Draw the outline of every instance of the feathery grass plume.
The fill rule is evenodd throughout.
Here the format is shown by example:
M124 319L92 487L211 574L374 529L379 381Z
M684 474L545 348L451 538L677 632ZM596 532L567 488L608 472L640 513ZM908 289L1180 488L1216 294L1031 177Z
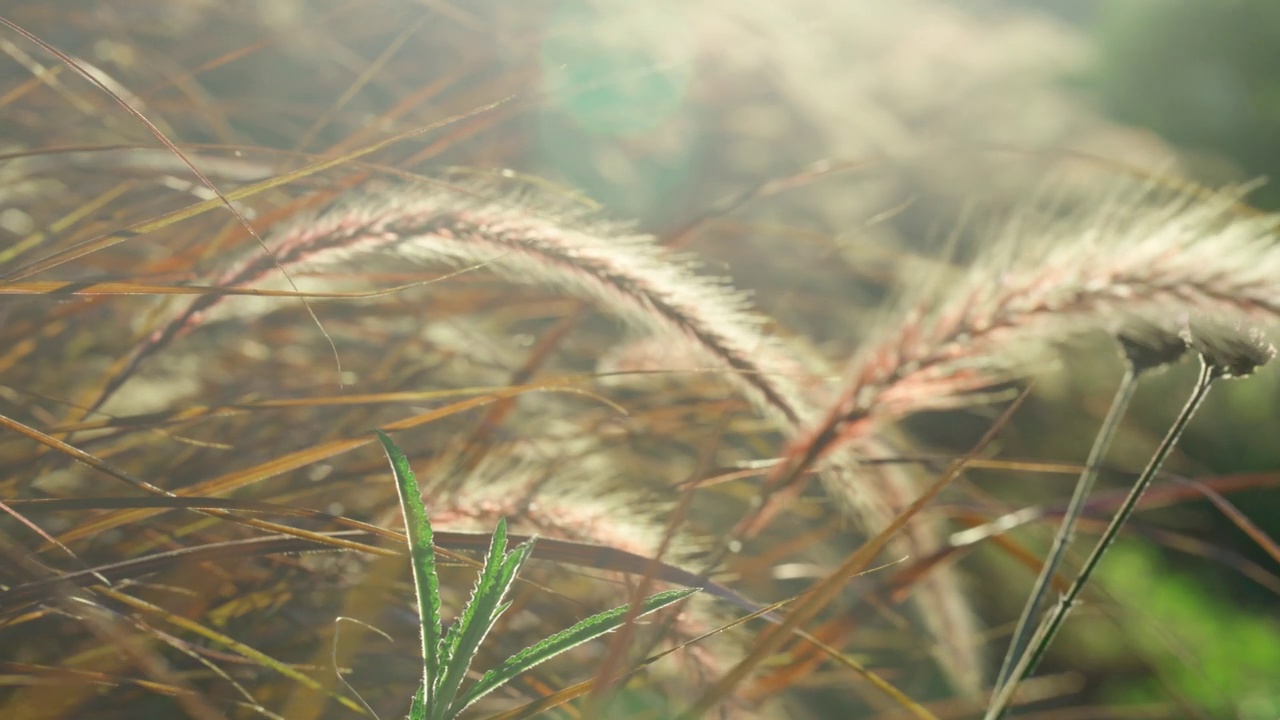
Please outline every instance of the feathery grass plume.
M1187 340L1182 333L1176 334L1133 325L1124 332L1119 333L1115 338L1122 356L1135 373L1142 373L1162 370L1176 363L1186 354L1188 347Z
M1034 372L1037 363L1050 359L1054 347L1096 330L1119 330L1137 322L1175 333L1188 317L1203 316L1229 321L1247 320L1267 325L1280 324L1280 287L1273 281L1280 269L1280 247L1274 238L1280 217L1238 212L1239 192L1224 192L1208 197L1162 197L1154 191L1122 190L1092 213L1032 229L1025 223L1017 227L1027 235L1006 237L991 255L1000 259L977 267L966 282L936 296L915 301L903 321L887 327L850 365L844 390L823 421L792 447L777 472L780 477L793 475L839 447L867 441L893 420L921 411L948 408L965 403L967 394Z
M664 252L649 236L629 234L625 227L589 218L581 209L541 196L537 198L473 182L463 187L405 186L358 192L344 197L319 213L298 217L266 239L276 257L257 253L218 276L214 285L239 286L280 280L279 268L299 273L388 255L423 264L485 267L516 281L549 285L596 302L600 308L651 332L682 341L713 368L730 370L730 380L744 390L761 411L793 428L815 415L794 384L802 369L779 349L777 341L761 332L762 318L748 310L746 297L721 281L694 273L690 259ZM212 294L193 301L180 315L153 333L137 354L144 355L202 323L206 315L228 300Z
M887 425L914 412L949 408L972 401L969 394L1034 371L1037 362L1050 358L1053 347L1094 330L1118 331L1136 325L1175 333L1189 316L1248 319L1273 325L1280 321L1280 290L1272 280L1280 269L1280 248L1272 237L1280 218L1238 212L1239 192L1223 192L1209 197L1182 195L1160 197L1154 190L1122 189L1091 213L1035 228L1028 222L1010 226L1031 236L1007 234L964 283L911 302L901 320L888 326L851 362L844 389L822 422L791 446L767 482L772 486L785 486L819 461L874 455ZM876 493L860 492L849 497L866 517L881 515L888 485L883 482ZM936 608L925 617L937 623L942 613Z
M281 269L300 274L392 257L417 263L467 267L481 265L516 282L545 284L593 301L600 309L679 346L675 353L683 363L699 358L710 369L719 370L792 440L819 419L818 409L833 392L828 378L837 376L816 353L804 353L761 331L765 319L749 310L746 296L721 281L698 274L689 258L664 251L651 237L629 233L626 227L596 219L564 202L473 182L458 186L408 185L354 192L317 213L297 217L267 237L275 258L256 254L218 275L214 285L233 286L279 282ZM884 527L915 498L914 485L899 470L889 473L832 457L822 482L859 524L874 532ZM949 569L940 567L918 591L938 596L921 604L928 625L942 641L939 651L952 655L943 667L963 686L973 691L975 633L959 636L973 624L956 618L961 595ZM209 319L220 308L245 299L211 295L198 298L152 335L136 354L134 363ZM899 542L898 550L919 558L939 548L936 532L919 520ZM122 383L118 380L108 384L107 395Z

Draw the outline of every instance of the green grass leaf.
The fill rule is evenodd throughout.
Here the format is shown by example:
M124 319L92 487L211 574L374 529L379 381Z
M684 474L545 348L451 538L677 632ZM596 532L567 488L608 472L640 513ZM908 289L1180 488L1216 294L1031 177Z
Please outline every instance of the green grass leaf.
M427 708L424 696L424 691L425 685L421 685L413 697L408 715L406 720L427 720Z
M485 673L455 705L452 712L459 713L485 695L500 687L522 673L577 646L595 639L616 629L626 622L629 606L624 605L592 616L525 649L510 657L499 666ZM651 613L673 604L698 591L696 588L667 591L650 596L641 602L637 617Z
M436 689L436 695L441 707L434 717L441 718L453 717L459 710L454 700L481 644L496 623L502 612L509 607L504 601L524 562L532 551L533 541L525 542L510 553L506 552L507 530L505 519L500 519L492 538L490 548L470 599L459 618L446 637L446 647L449 658L449 664Z
M420 619L424 670L423 711L438 704L433 689L440 674L441 666L450 659L441 657L442 620L440 612L441 604L431 527L416 479L405 456L388 435L379 430L375 430L392 466L407 534Z
M441 602L431 527L416 480L405 456L390 438L380 430L376 432L392 465L407 532L422 631L424 682L412 700L408 720L451 720L472 704L520 674L568 650L614 630L627 620L628 606L622 606L588 618L525 649L485 674L465 695L458 697L461 685L484 640L511 603L505 600L525 563L533 552L534 538L507 552L508 533L505 518L498 522L471 597L456 622L444 633L441 617ZM642 601L637 616L646 615L688 597L698 589L684 589L658 593Z

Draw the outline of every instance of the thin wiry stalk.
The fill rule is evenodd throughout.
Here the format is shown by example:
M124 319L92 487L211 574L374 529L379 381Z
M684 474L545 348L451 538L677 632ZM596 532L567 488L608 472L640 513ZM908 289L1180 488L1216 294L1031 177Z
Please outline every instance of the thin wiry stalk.
M1003 716L1020 682L1033 672L1059 630L1102 557L1114 540L1177 442L1216 381L1224 375L1219 369L1205 361L1191 394L1127 497L1087 559L1080 573L1032 638L1030 648L1011 669L1008 681L999 687L985 716L985 720L996 720Z
M1076 524L1084 509L1098 473L1098 469L1108 450L1137 387L1139 374L1131 367L1126 371L1095 439L1062 521L1055 536L1049 553L1026 601L1015 629L996 681L997 691L1009 681L1010 674L1021 658L1050 588L1073 538Z
M1126 371L1095 438L1046 560L1024 606L996 681L996 691L1000 690L1021 658L1052 583L1073 539L1077 522L1082 516L1101 464L1105 458L1138 385L1141 376L1175 361L1183 355L1187 345L1181 337L1149 333L1150 338L1118 336L1117 340L1126 359Z

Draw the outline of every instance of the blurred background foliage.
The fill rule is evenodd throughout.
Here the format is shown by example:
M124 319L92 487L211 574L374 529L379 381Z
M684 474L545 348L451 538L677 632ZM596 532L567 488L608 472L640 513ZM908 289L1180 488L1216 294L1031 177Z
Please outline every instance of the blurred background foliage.
M1280 164L1280 89L1275 70L1280 64L1280 46L1274 35L1280 24L1280 4L1263 0L1080 0L1021 0L1020 4L1057 13L1087 31L1095 47L1096 61L1079 79L1117 121L1151 129L1178 147L1183 156L1193 158L1196 175L1208 182L1234 181L1242 177L1273 177ZM1253 200L1263 207L1280 208L1280 190L1272 183L1258 191Z
M1280 3L1267 0L1122 0L1074 1L1028 0L1024 4L1058 13L1088 32L1096 56L1090 68L1073 78L1118 122L1148 128L1174 145L1191 176L1210 185L1266 179L1250 198L1259 208L1280 210L1280 16ZM1129 628L1164 677L1208 707L1236 706L1240 717L1265 718L1280 717L1280 695L1274 679L1280 664L1280 613L1275 594L1233 573L1208 569L1130 546L1108 560L1107 584L1111 592L1135 599L1138 616ZM1183 453L1219 474L1273 470L1280 462L1280 443L1249 441L1256 427L1275 438L1280 430L1280 388L1273 373L1254 385L1233 387L1214 400L1209 428L1203 425L1184 442ZM1245 556L1264 564L1268 558L1205 503L1202 519L1175 512L1176 523L1197 525L1205 538L1235 538L1234 546ZM1270 537L1280 537L1280 501L1274 492L1252 490L1232 496ZM1110 693L1133 700L1152 697L1151 680L1125 678L1114 681ZM1173 635L1177 652L1171 652L1163 633Z
M224 189L302 164L296 153L338 154L513 94L540 100L504 108L419 145L403 144L365 159L379 169L434 174L444 167L507 168L580 190L612 214L668 239L738 193L828 159L854 166L724 212L681 242L754 294L779 325L837 362L847 357L905 287L954 258L956 271L981 248L990 229L1046 186L1066 211L1097 200L1130 167L1178 173L1213 186L1280 174L1280 3L1275 0L609 0L421 0L135 0L128 2L0 0L0 13L119 80L144 113L179 141L227 162L215 178ZM1274 559L1206 501L1157 508L1138 517L1132 542L1104 563L1103 602L1074 620L1048 668L1080 679L1057 717L1212 717L1273 720L1280 715L1280 602ZM465 286L463 293L428 295L440 316L482 319L423 339L396 323L414 304L328 310L347 366L388 391L434 382L502 384L547 327L544 296ZM202 194L179 169L103 164L58 153L0 165L0 263L19 264L40 254L29 238L65 244L185 205ZM120 299L77 313L48 303L5 301L5 383L31 395L3 397L7 412L39 425L65 416L60 401L91 388L109 361L126 350L143 303ZM157 410L201 400L333 391L328 351L296 308L217 346L203 346L144 377L120 412ZM1196 480L1258 480L1228 496L1270 537L1279 537L1280 375L1273 369L1218 391L1187 434L1172 470ZM11 34L0 34L0 143L5 151L125 144L155 147L147 132L63 68L48 84L32 83L34 68L58 65ZM1049 370L1000 442L1004 456L1070 463L1082 459L1118 376L1119 362L1101 345L1071 350L1061 368ZM300 413L265 430L228 421L193 439L129 438L116 462L179 481L387 418L373 411ZM226 247L233 224L207 218L62 269L58 277L130 277L140 266L167 280L211 266L210 237ZM1185 365L1148 383L1103 481L1117 488L1142 464L1182 400L1194 369ZM1031 578L996 551L985 548L963 563L997 657ZM1069 475L979 470L954 506L988 512L1066 498ZM380 466L373 456L335 470L333 486L301 481L279 490L302 503L357 514L382 501L358 481ZM76 469L36 460L7 445L5 497L85 486ZM964 452L991 421L977 412L925 416L909 424L926 448ZM696 463L699 437L679 436L634 449L635 476L678 477ZM248 612L232 609L222 622L299 659L323 652ZM589 371L617 335L592 324L557 357L556 371ZM816 717L852 710L838 683L814 682L801 706ZM303 595L311 622L329 622L347 589L319 584ZM551 412L510 420L509 437L544 431ZM54 306L70 340L31 339ZM106 209L68 230L58 222L97 197ZM401 343L421 353L393 372L381 350ZM1280 210L1280 185L1271 182L1249 196L1260 207ZM906 673L911 690L937 695L938 679ZM628 699L638 708L660 707L661 694L642 689ZM296 198L268 195L259 210L268 218ZM90 556L113 560L112 537L97 538ZM350 329L380 322L377 348ZM334 173L302 184L330 190L345 179ZM663 399L636 400L637 413L664 411ZM743 440L716 458L726 464L744 457ZM679 421L709 423L719 412L692 411ZM1049 530L1036 527L1025 537L1043 550ZM364 687L400 671L366 671ZM277 687L262 687L264 702L288 696ZM230 460L213 445L219 441L239 449ZM837 541L816 563L850 547ZM152 697L157 718L172 706Z

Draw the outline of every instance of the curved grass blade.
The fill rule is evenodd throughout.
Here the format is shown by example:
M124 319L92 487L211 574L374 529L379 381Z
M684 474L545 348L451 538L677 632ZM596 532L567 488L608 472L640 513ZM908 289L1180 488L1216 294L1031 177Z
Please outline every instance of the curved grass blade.
M1060 526L1053 539L1051 548L1020 615L996 681L997 689L1010 681L1011 674L1025 652L1054 581L1075 535L1076 526L1085 509L1102 464L1137 388L1142 369L1131 365L1125 374L1096 436Z
M429 124L414 128L340 156L319 160L296 170L221 194L217 197L190 205L149 220L137 223L78 244L46 256L0 277L0 282L7 285L83 257L220 207L225 207L224 203L240 200L350 162L414 137L466 120L483 115L511 101L514 97L506 97Z
M368 436L358 438L332 440L285 454L242 470L235 471L181 488L169 494L179 497L205 496L231 492L253 484L365 446L373 442ZM140 509L129 511L109 513L88 521L59 535L59 539L65 543L89 537L113 528L159 514L162 509ZM384 428L388 430L402 430L421 425L496 401L509 394L504 392L496 392L491 395L465 400L386 424Z
M431 707L434 701L433 684L440 671L442 626L440 611L440 593L431 528L416 480L405 455L383 431L375 430L392 466L401 507L404 516L419 611L424 669L425 706Z
M258 665L269 669L311 690L324 693L350 710L363 715L364 710L358 703L338 693L326 690L311 676L282 661L196 621L168 611L159 606L128 594L108 588L98 588L98 594L141 613L157 616L172 625L224 647Z
M495 668L486 672L466 694L451 709L451 713L459 713L484 696L521 674L573 648L597 638L616 629L626 622L629 606L625 605L592 616L517 653ZM637 617L649 614L678 602L698 591L696 588L665 591L646 598L641 602Z

